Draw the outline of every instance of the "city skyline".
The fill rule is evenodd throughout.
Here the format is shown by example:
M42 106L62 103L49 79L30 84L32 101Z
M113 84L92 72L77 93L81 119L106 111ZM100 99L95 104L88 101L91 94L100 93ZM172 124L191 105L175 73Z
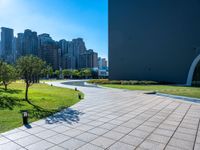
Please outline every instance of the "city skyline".
M91 49L87 49L86 45L83 38L79 37L75 38L70 41L65 39L60 39L59 41L55 41L50 34L46 33L41 34L37 35L37 31L33 31L29 29L25 29L23 33L17 33L17 37L14 37L14 29L9 28L5 27L1 27L1 40L0 59L1 59L7 62L12 63L16 62L16 60L22 56L29 55L33 55L37 56L47 62L51 66L55 69L70 69L93 68L97 68L107 70L107 59L99 57L98 61L98 53ZM101 60L105 63L99 64Z
M24 29L30 29L33 31L37 31L37 34L48 33L57 41L60 39L65 39L70 40L78 37L82 37L84 39L88 49L93 49L98 52L101 57L108 58L107 54L108 52L108 35L107 23L108 25L107 16L107 0L98 1L84 0L71 1L69 0L62 0L58 2L54 0L48 1L37 1L29 0L31 1L17 0L14 1L10 0L0 0L0 27L4 26L15 30L14 34L16 37L17 33L24 32Z
M4 26L0 26L0 30L1 32L1 28L5 28L13 30L13 38L18 38L19 35L22 34L27 30L29 30L36 33L38 36L45 34L51 35L49 36L53 39L51 40L58 42L63 40L68 41L73 41L75 39L79 39L80 38L84 40L85 45L88 50L92 49L93 50L97 51L97 53L99 53L98 50L96 50L92 48L88 48L84 38L80 37L75 37L71 39L61 38L63 39L54 39L50 33L42 32L43 33L38 33L38 31L30 29L30 28L25 29L21 32L16 33L15 30L15 29L8 27ZM109 59L106 57L98 56L102 58ZM1 35L0 37L0 45L1 43Z

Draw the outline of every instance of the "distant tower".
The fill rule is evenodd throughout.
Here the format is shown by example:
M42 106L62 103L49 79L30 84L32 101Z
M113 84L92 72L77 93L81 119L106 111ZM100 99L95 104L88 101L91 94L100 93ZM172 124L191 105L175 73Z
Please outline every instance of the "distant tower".
M2 27L1 30L1 58L7 62L10 63L14 62L13 61L13 47L12 49L13 43L13 29Z
M12 43L12 49L13 59L14 63L16 60L16 56L17 52L16 48L17 44L16 45L17 39L18 38L14 37Z
M72 40L73 46L73 53L76 59L76 67L77 69L81 68L80 65L81 65L80 62L80 55L84 53L85 53L86 49L85 44L82 38L76 38L78 39L74 39Z
M32 32L31 30L27 29L24 31L24 38L23 36L24 42L24 54L22 55L30 55L28 54L38 55L38 43L37 32Z
M47 64L51 65L55 71L55 69L59 69L58 54L58 48L59 48L57 43L51 38L49 34L44 33L44 34L39 35L38 38L39 43L38 46L39 53L39 57L47 62Z
M98 54L91 49L87 50L86 49L85 53L81 54L80 57L80 65L81 63L80 67L83 68L98 68Z
M24 51L24 45L23 47L24 42L23 38L24 40L24 34L22 33L18 33L16 41L16 52L17 50L16 54L16 58L18 58L26 53Z

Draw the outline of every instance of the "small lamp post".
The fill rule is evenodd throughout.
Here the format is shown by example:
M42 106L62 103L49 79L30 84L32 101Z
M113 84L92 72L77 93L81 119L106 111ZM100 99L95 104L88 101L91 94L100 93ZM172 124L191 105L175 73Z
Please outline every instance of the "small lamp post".
M28 125L28 112L29 111L26 110L22 111L22 115L23 123L24 125Z
M81 99L81 95L82 94L78 93L78 98Z

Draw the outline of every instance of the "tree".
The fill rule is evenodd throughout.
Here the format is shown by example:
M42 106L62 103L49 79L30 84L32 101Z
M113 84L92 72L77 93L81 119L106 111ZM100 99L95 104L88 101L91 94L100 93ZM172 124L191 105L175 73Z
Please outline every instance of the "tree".
M57 79L59 79L60 73L60 71L59 70L55 70L54 74L56 75Z
M50 76L51 77L53 74L53 68L49 65L47 65L42 71L43 76L47 78L48 80Z
M80 77L83 78L87 78L91 76L91 70L88 68L83 68L85 69L81 69L79 75L80 73Z
M65 78L66 77L70 77L72 75L72 71L68 69L63 69L65 70L62 70L63 77Z
M25 93L25 99L29 104L30 102L28 98L28 90L31 85L37 82L39 82L39 76L40 76L43 69L46 63L39 58L31 55L30 56L26 56L20 57L17 61L17 69L21 78L25 81L26 86Z
M98 70L96 70L92 69L91 71L91 75L93 79L98 79Z
M0 62L0 82L2 82L5 88L6 91L7 89L7 87L9 84L17 79L17 75L16 71L14 67L6 63L2 62Z
M80 69L82 70L79 70L79 76L80 78L84 78L85 76L85 74L84 69Z
M48 70L48 73L49 77L52 77L53 73L53 69L50 65L47 70Z
M83 70L85 78L91 77L92 73L91 69L86 68L86 69Z
M80 72L77 70L73 70L72 73L73 78L77 78L80 77Z

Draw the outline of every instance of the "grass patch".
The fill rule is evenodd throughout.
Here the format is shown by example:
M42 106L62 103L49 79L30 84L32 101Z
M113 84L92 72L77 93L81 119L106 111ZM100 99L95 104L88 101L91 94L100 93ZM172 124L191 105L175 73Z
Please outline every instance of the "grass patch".
M118 88L123 89L134 90L151 91L156 91L162 93L175 95L191 97L198 98L200 98L200 88L198 87L188 87L180 86L164 85L147 85L149 86L141 85L125 85L109 84L102 84L103 86L113 88Z
M29 112L29 122L32 122L50 115L54 113L72 105L78 102L79 101L78 96L79 91L75 91L70 89L56 87L47 85L48 84L35 84L30 87L29 92L29 98L32 104L28 104L27 102L23 100L24 98L25 88L25 84L21 82L16 82L8 86L9 89L5 92L2 86L0 86L0 133L18 127L22 125L22 121L21 112L23 110L28 110ZM83 94L81 92L82 96L83 98Z
M172 85L167 85L169 84L164 82L146 81L142 81L132 80L128 81L118 80L98 79L94 80L87 81L90 82L88 83L99 84L106 87L115 88L125 89L132 90L152 91L155 91L160 93L176 95L183 96L198 98L200 98L200 87L188 87Z

